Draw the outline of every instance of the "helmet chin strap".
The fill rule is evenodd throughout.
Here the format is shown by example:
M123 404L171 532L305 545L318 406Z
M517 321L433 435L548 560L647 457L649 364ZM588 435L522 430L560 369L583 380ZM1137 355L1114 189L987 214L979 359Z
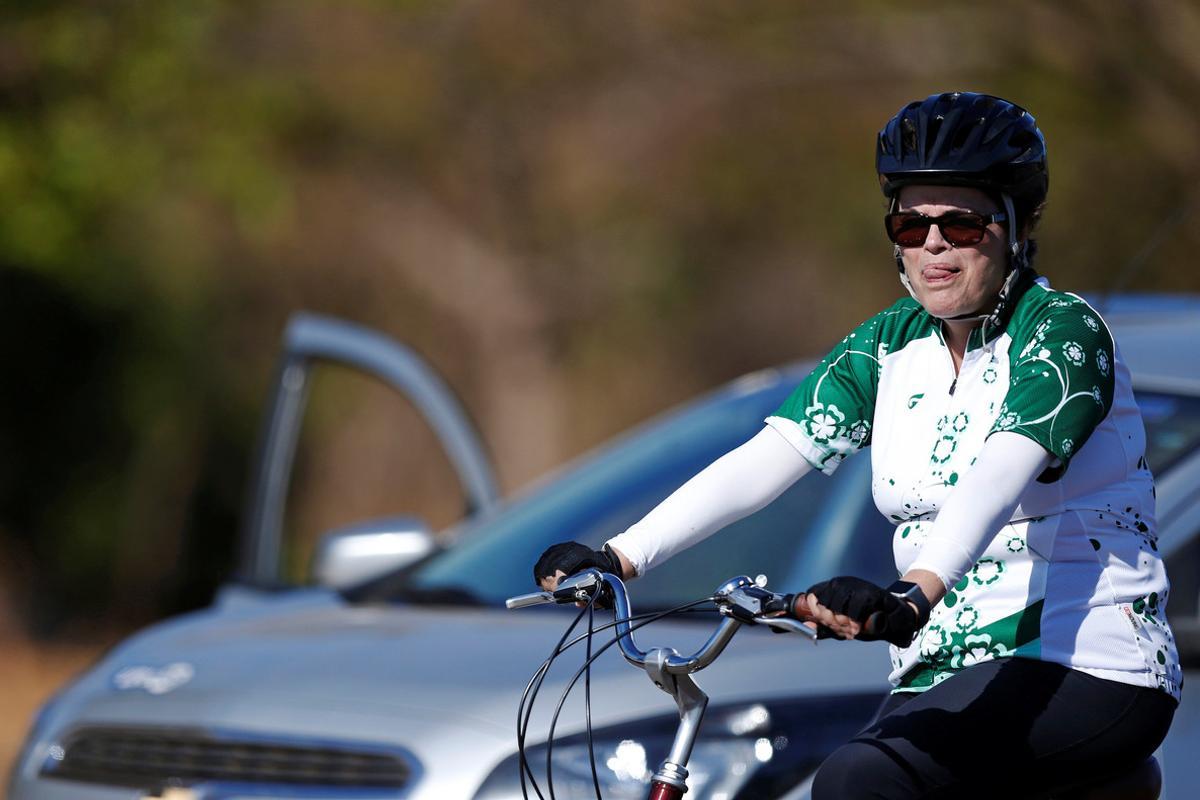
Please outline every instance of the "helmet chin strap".
M893 245L893 255L899 271L899 279L903 286L914 299L918 299L912 287L911 282L907 275L903 260L902 250L899 245Z
M1014 206L1011 196L1006 193L1001 195L1005 209L1009 230L1009 261L1007 274L997 297L997 303L991 311L985 314L968 313L940 319L951 321L965 321L982 322L988 327L998 327L1005 322L1010 312L1010 306L1015 289L1023 282L1023 277L1031 270L1028 260L1027 243L1018 239ZM893 255L899 271L900 282L913 298L919 301L906 274L901 247L894 245ZM891 210L895 210L898 197L893 196Z

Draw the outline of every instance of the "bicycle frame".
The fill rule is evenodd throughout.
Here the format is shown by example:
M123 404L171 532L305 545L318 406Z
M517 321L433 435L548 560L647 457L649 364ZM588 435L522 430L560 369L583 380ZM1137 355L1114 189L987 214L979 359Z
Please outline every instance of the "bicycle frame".
M633 665L644 670L654 684L675 700L681 718L669 754L651 778L649 800L680 800L687 791L688 763L709 698L691 676L716 660L742 624L763 624L786 631L800 633L815 643L816 631L794 619L779 617L762 617L766 577L753 580L746 576L732 578L717 589L712 598L723 618L714 632L695 654L685 657L672 648L661 647L643 651L635 644L629 621L632 617L626 587L619 577L593 569L565 578L554 592L540 592L509 599L506 606L512 609L543 603L587 602L605 584L612 590L617 644L624 658Z

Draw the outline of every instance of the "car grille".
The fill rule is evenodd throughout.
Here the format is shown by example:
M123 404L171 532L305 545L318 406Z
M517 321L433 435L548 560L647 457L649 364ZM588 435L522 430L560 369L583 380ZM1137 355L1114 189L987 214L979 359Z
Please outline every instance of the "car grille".
M100 784L154 789L214 782L374 789L401 788L411 778L412 768L402 755L369 745L273 739L259 736L218 733L204 729L90 727L73 731L60 745L53 746L41 773L49 777Z

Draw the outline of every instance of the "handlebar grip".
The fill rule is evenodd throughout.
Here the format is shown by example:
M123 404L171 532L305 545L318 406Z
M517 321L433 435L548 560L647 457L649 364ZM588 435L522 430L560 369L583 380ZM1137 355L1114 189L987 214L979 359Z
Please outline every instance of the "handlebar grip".
M506 600L506 607L509 609L517 609L535 605L555 602L554 596L549 592L542 591L534 593L516 596Z

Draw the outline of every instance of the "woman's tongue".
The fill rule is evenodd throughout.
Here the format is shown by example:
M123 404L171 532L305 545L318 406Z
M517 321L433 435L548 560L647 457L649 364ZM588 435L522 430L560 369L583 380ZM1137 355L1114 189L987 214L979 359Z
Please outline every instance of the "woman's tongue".
M923 278L928 282L935 283L951 279L958 274L959 269L949 264L930 264L923 267L922 274Z

